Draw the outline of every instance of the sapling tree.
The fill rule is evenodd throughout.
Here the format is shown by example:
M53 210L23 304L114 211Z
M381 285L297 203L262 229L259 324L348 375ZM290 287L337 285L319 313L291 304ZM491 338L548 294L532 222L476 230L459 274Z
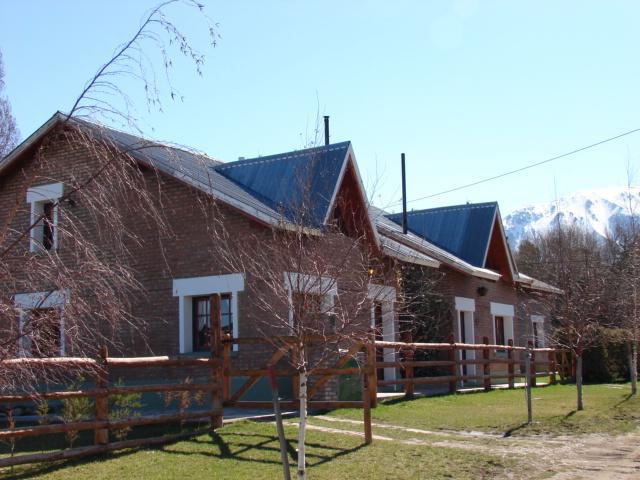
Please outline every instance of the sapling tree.
M237 213L208 197L202 197L201 207L210 233L209 249L227 272L242 272L246 277L247 301L243 321L256 328L250 336L260 335L280 354L278 360L287 363L297 372L299 404L298 459L298 479L306 478L305 439L309 392L315 390L318 394L321 381L311 382L314 369L331 365L331 360L351 351L353 358L358 359L353 346L370 337L372 304L382 298L384 289L374 287L385 283L385 269L368 223L365 198L361 198L359 206L338 195L332 220L323 226L314 225L311 219L312 205L317 201L309 185L311 172L322 171L321 149L312 150L310 161L296 173L295 184L287 187L303 193L293 206L283 207L279 224L272 226L255 225L241 236L236 235L232 227Z

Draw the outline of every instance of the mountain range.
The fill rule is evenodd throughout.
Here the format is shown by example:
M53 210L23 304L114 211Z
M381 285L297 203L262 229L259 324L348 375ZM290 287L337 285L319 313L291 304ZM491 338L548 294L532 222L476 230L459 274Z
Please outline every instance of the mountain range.
M619 225L624 225L628 223L632 214L640 216L640 187L611 187L601 189L580 191L567 195L552 202L527 206L516 210L505 216L503 220L507 237L512 249L516 249L522 240L532 235L546 232L558 222L580 225L604 238Z

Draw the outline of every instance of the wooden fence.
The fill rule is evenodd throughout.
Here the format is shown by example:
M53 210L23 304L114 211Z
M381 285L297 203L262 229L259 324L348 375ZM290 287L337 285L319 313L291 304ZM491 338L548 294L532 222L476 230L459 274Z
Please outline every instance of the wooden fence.
M276 376L291 378L294 398L281 402L282 409L297 409L299 400L296 388L299 374L293 367L296 358L286 358L295 354L293 338L233 338L213 335L209 358L173 357L110 358L104 347L98 359L64 357L47 359L23 358L4 361L4 365L31 363L46 367L79 367L92 374L94 387L72 391L66 390L0 396L0 404L14 404L18 402L88 397L93 398L94 414L91 419L74 422L0 429L0 441L72 431L94 430L94 445L46 453L26 454L0 458L0 468L14 465L74 458L128 448L162 443L203 432L200 430L158 437L116 441L110 439L109 430L131 427L201 419L207 419L212 429L223 425L223 406L238 408L272 408L272 402L244 400L245 394L274 368ZM571 376L571 361L566 351L548 348L515 347L510 340L509 345L490 345L486 337L483 344L394 342L372 341L365 337L363 341L353 341L328 364L324 362L309 369L308 407L314 409L363 408L365 442L372 443L371 408L376 406L378 387L403 384L407 398L413 397L417 385L446 384L451 393L473 381L488 390L495 381L502 380L512 389L516 379L525 377L519 368L525 364L527 349L531 354L532 385L537 377L548 376L551 383ZM205 392L210 394L207 409L121 418L111 418L109 410L109 396L150 392ZM183 375L195 368L208 372L206 381L199 383L172 383L126 386L110 384L109 380L114 369L134 370L137 375L147 367L180 367ZM342 375L349 375L358 377L363 393L359 400L318 399L329 381ZM265 364L256 368L242 369L232 366L233 344L271 346L272 350ZM376 349L392 349L400 355L397 361L376 362ZM377 369L392 368L404 373L402 378L384 380L376 378ZM420 351L445 352L446 359L428 360L414 360L415 353ZM416 376L418 372L438 368L438 375ZM233 377L245 379L239 387L232 391L231 382ZM328 340L323 338L309 338L310 344ZM212 312L218 307L213 303Z
M277 377L287 377L291 379L293 394L292 399L279 402L281 407L287 409L297 409L299 405L299 372L292 367L296 364L295 338L291 337L257 338L232 338L228 336L222 340L223 358L223 406L238 408L273 408L273 402L244 400L242 399L260 379L269 376L272 368ZM308 368L309 387L307 393L307 408L315 409L364 408L364 427L365 441L368 445L372 440L370 408L376 406L375 350L371 342L353 341L347 350L337 354L328 366L323 362ZM264 366L247 369L233 368L231 360L232 347L234 344L243 345L259 345L272 347L274 351ZM323 389L331 379L336 379L343 375L359 376L362 390L361 400L315 399L323 393ZM307 348L313 348L314 344L336 340L330 337L308 337ZM232 393L231 388L232 377L246 377L243 383ZM355 360L358 366L346 366ZM277 366L280 361L283 365Z
M398 354L399 360L376 362L375 369L394 368L404 373L403 378L383 380L378 378L377 386L403 385L406 397L413 398L416 385L428 385L447 384L449 393L453 393L462 387L479 386L488 391L497 384L504 384L510 388L515 388L515 379L526 379L525 362L530 361L531 385L536 386L536 378L548 376L550 385L557 383L558 376L563 380L572 376L572 367L571 358L567 351L553 348L539 348L514 346L511 339L506 346L489 344L488 338L484 337L482 344L444 343L424 343L375 341L375 348L392 349ZM415 354L420 351L443 352L447 359L427 360L414 360ZM415 376L418 369L423 371L437 369L441 372L445 370L447 374ZM527 352L532 356L527 361Z
M0 430L0 441L75 431L94 430L94 445L44 453L26 454L0 458L0 468L21 464L76 458L127 448L162 443L196 433L192 432L158 437L116 441L110 439L109 430L147 425L164 424L189 420L206 419L212 427L222 426L222 398L218 373L223 361L211 358L157 357L119 358L109 357L104 347L99 359L65 357L41 359L22 358L3 361L4 366L18 365L23 367L31 363L44 368L81 368L83 373L92 373L94 387L75 390L51 391L0 396L0 404L11 405L17 402L52 400L62 400L82 397L94 399L93 405L94 413L93 418L64 423L8 428ZM167 414L139 415L123 418L111 418L109 413L109 395L179 392L210 392L210 401L208 407L197 411L181 411ZM180 367L188 371L194 367L210 369L209 381L205 383L182 383L124 386L109 384L109 372L114 367L120 369L135 369L139 375L139 369L150 367Z

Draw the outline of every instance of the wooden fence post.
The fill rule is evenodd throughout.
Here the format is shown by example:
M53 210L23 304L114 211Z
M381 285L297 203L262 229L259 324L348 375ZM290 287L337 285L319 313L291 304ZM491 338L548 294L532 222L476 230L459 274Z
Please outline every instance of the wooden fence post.
M413 365L405 365L405 379L409 381L405 385L405 398L410 399L414 398L414 385L413 381L414 375L414 369ZM414 350L411 348L406 348L403 353L404 361L410 363L414 361ZM412 343L412 337L411 332L405 332L405 343Z
M560 351L560 374L561 382L565 384L568 376L567 373L567 361L566 352L564 349Z
M108 365L107 360L108 354L108 350L106 346L102 346L99 351L98 365L96 367L95 382L96 388L101 391L95 397L95 421L104 421L108 420L108 397L107 393L108 381ZM109 441L109 429L99 428L94 431L94 443L97 445L107 445Z
M513 389L515 385L514 378L514 353L512 349L514 345L513 339L508 339L508 346L511 347L507 350L508 366L508 388Z
M536 353L534 349L534 345L533 341L529 340L528 344L530 351L530 361L531 383L531 387L537 387L536 372L537 374L536 367Z
M370 375L365 371L362 376L362 390L363 408L365 444L370 445L372 442L371 408L371 395L369 391L370 384L369 383Z
M221 333L221 321L220 294L215 294L210 297L210 316L211 322L210 345L211 360L210 371L210 383L216 386L211 392L211 410L218 412L222 409L223 401L222 403L223 377L224 373L221 367L222 344ZM211 416L210 423L210 429L214 429L222 427L223 421L223 417L220 413L216 413Z
M367 365L366 372L368 376L368 380L367 384L370 400L370 407L377 407L377 367L375 339L373 332L365 346L365 350L367 361Z
M483 374L485 378L483 379L484 383L484 387L485 391L491 391L491 381L490 374L491 376L490 357L490 350L486 347L483 351ZM487 336L483 336L483 343L488 346L489 340Z
M550 378L550 383L551 385L555 385L557 383L556 372L557 367L556 363L556 359L555 350L553 350L549 352L548 357L549 366Z
M449 382L449 393L455 393L457 389L457 384L458 368L456 352L455 343L453 333L449 337L450 348L449 351L449 360L454 363L450 366L450 376L455 378Z
M231 352L233 344L231 342L232 338L230 334L226 333L225 338L226 341L223 345L223 401L227 401L230 397L231 375L230 377L231 363Z

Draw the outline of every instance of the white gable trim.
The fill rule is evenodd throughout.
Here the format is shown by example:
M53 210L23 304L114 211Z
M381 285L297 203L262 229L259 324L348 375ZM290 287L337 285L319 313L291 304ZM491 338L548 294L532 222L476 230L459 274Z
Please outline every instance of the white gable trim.
M363 207L365 208L368 222L374 237L374 241L378 249L382 250L378 232L374 222L370 215L366 193L355 158L355 157L351 143L344 158L340 173L332 195L324 221L325 226L328 223L330 216L333 212L336 200L339 190L342 185L344 177L348 164L351 162L354 168L358 188L365 204Z

